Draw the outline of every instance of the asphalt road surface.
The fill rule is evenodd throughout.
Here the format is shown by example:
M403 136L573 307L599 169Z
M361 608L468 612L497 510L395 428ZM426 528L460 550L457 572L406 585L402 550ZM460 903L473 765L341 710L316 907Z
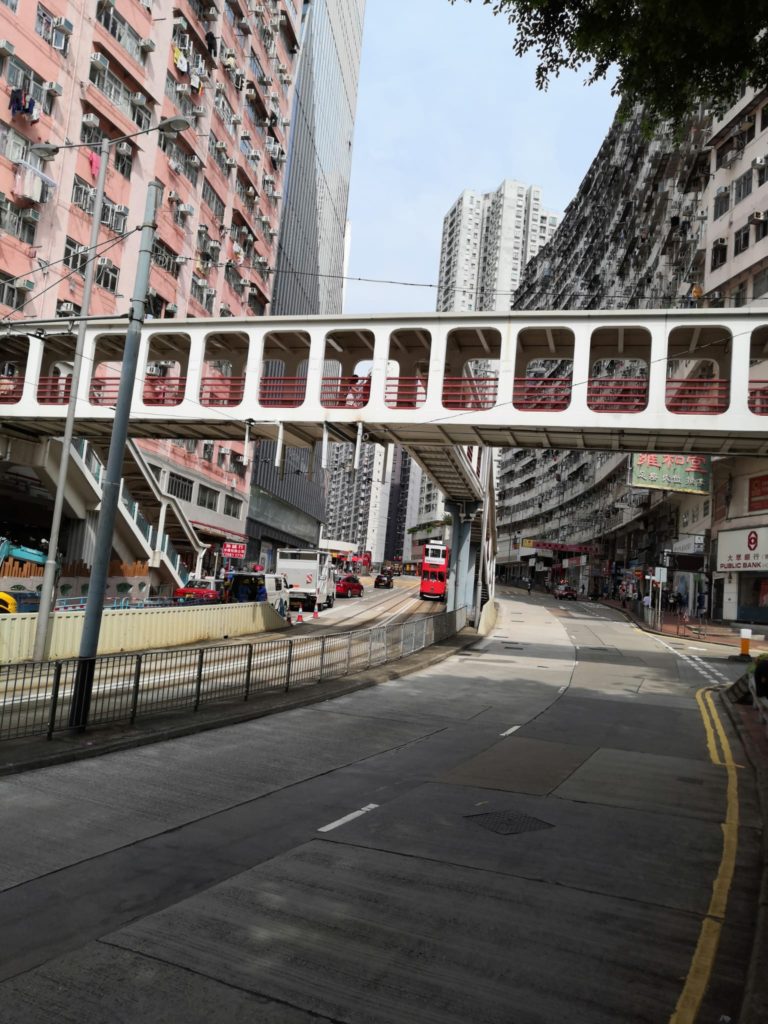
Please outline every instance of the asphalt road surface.
M4 1024L111 1024L115 1022L419 1024L693 1024L737 1020L757 902L760 827L753 780L734 735L702 690L740 674L724 650L644 635L611 609L519 593L503 597L494 634L470 649L420 673L320 704L169 742L0 779L0 1021Z

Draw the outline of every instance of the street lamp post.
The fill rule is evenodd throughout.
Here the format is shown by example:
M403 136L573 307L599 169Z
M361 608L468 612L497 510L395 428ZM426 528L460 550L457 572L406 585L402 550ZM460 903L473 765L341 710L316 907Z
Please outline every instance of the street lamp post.
M138 362L141 328L144 318L155 226L154 222L157 194L161 186L153 180L149 186L142 228L134 291L124 347L120 381L106 469L102 482L102 497L96 533L94 554L86 603L77 670L70 709L69 727L81 730L87 726L105 591L111 557L115 520L118 506L125 448L128 434L130 412Z
M33 649L33 661L42 661L45 657L50 625L50 616L54 599L57 568L57 555L71 446L73 437L77 398L81 372L86 328L95 271L98 240L104 196L109 149L111 145L153 131L169 134L180 132L191 126L186 117L172 117L160 121L156 126L112 139L102 138L100 146L100 164L95 190L88 258L86 263L82 303L71 378L69 395L49 538L47 557L43 576ZM45 160L52 160L61 149L91 148L87 143L57 145L38 142L31 147L31 151Z
M100 163L94 201L93 216L85 274L81 310L81 319L79 323L70 386L70 390L60 457L53 511L49 536L47 557L44 569L33 649L33 661L42 661L45 656L49 627L50 615L55 591L58 547L65 492L65 485L74 431L75 412L81 371L86 328L96 264L95 258L102 212L108 155L108 139L102 139L100 151Z

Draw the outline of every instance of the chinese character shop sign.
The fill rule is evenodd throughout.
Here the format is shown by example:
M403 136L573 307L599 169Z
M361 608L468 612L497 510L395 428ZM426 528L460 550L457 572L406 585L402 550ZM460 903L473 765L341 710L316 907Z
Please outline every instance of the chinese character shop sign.
M711 457L707 455L675 454L651 453L636 453L632 457L631 477L630 484L635 487L662 489L679 492L698 494L708 494L710 489Z
M717 535L717 571L751 571L768 569L768 526L757 529L722 531Z

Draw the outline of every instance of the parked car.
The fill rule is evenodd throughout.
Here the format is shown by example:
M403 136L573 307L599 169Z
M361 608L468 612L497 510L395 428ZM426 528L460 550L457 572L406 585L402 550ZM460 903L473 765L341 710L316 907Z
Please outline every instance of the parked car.
M391 589L393 586L393 580L392 575L385 573L381 573L376 576L374 583L374 588L387 588Z
M364 588L357 576L348 574L341 577L336 583L336 597L363 597Z
M553 593L554 598L562 600L565 599L577 600L577 593L576 588L568 584L561 583L555 586Z
M181 604L196 604L219 603L222 597L221 592L222 581L218 581L211 577L197 579L190 577L185 586L174 590L173 595L174 602Z

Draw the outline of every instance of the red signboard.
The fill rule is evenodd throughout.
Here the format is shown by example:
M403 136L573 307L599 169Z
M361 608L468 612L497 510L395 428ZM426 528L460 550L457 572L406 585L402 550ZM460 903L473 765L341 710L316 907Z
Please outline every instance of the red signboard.
M222 557L228 558L241 559L245 558L246 550L246 544L235 542L227 541L222 543L221 550Z
M749 498L748 511L752 512L768 510L768 475L753 477L749 479Z

